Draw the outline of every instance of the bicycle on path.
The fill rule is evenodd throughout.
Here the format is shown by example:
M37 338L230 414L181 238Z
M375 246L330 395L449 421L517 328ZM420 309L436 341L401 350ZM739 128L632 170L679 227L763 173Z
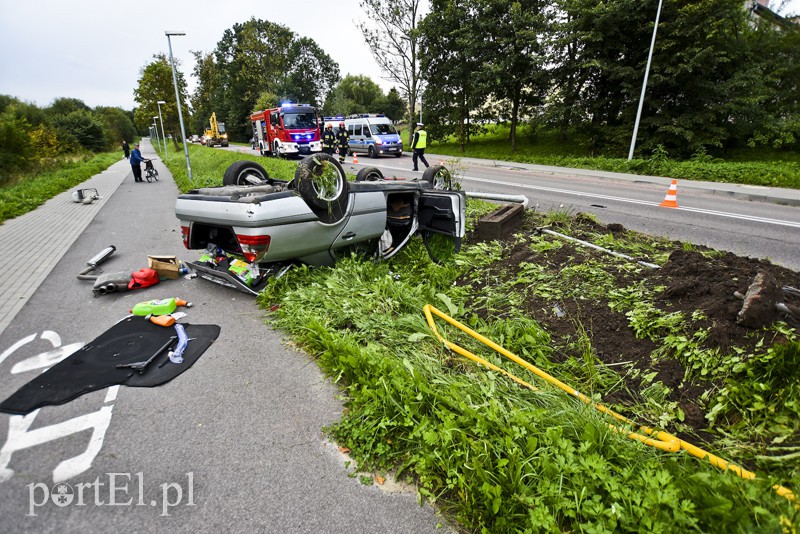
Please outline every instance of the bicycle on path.
M155 182L159 180L158 175L158 171L155 169L151 159L145 159L145 178L150 184L155 178Z

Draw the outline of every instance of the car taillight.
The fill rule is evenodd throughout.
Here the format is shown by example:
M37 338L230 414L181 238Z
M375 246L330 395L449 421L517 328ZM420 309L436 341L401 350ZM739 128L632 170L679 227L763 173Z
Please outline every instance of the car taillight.
M252 263L263 257L269 247L271 239L269 235L243 235L237 234L237 238L241 247L243 255L247 262Z
M185 247L185 248L189 249L189 236L190 230L188 226L181 226L181 232L183 243Z

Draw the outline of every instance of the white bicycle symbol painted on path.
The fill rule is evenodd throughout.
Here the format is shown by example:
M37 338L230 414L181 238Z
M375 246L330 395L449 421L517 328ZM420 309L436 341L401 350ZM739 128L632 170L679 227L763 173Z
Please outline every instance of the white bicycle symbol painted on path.
M103 405L98 411L76 417L57 423L30 430L39 412L38 409L24 416L16 415L8 416L8 435L0 451L0 484L9 480L14 476L14 471L9 465L15 452L58 440L67 436L91 429L92 431L86 450L75 456L61 461L53 470L53 483L64 482L88 470L102 447L106 432L111 422L113 407L120 385L108 387ZM38 338L52 344L52 349L18 362L11 369L11 375L50 368L84 346L83 341L62 346L62 339L56 332L45 330ZM0 354L0 364L17 351L37 339L37 334L32 334L18 341Z

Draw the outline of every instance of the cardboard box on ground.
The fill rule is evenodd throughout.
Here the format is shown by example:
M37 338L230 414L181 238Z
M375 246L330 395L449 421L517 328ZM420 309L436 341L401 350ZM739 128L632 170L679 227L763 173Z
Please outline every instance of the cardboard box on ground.
M175 255L150 255L148 258L148 267L155 270L158 274L159 278L172 279L177 279L179 276L180 263Z

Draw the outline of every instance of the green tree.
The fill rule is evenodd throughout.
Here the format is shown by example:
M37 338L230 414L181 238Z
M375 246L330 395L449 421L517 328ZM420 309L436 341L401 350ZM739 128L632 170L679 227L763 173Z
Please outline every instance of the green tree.
M211 113L218 109L223 109L221 71L216 62L216 57L214 53L204 53L200 51L191 51L195 59L193 74L197 81L197 85L191 99L193 113L189 128L191 133L202 134L209 124Z
M374 58L388 79L399 86L406 100L406 117L409 123L413 123L415 107L423 81L421 74L419 56L419 34L417 28L422 17L421 0L397 0L393 2L385 2L381 0L361 0L360 5L370 23L360 23L359 27ZM413 129L409 129L409 145L413 135Z
M132 143L136 134L136 129L125 111L118 107L98 107L93 111L99 119L104 123L107 136L106 142L108 146L115 146L121 144L122 139Z
M171 65L165 55L161 53L153 56L153 60L141 69L141 75L134 93L134 98L138 105L134 112L134 123L139 132L147 132L155 117L159 116L158 101L165 101L167 104L161 104L161 118L163 119L165 132L172 133L174 140L180 139L180 125L175 94ZM176 76L181 98L182 112L184 117L189 117L188 100L185 80L176 60Z
M315 106L321 106L327 96L340 79L338 64L327 54L323 51L313 39L303 37L295 40L290 47L288 58L291 68L283 82L278 86L277 94L282 95L298 103L309 103Z
M512 153L516 151L517 129L521 115L529 115L533 106L541 104L549 82L548 74L545 69L547 61L544 42L548 33L546 3L542 0L484 0L480 2L477 18L477 34L483 37L479 51L482 67L477 75L482 78L485 86L490 87L500 116L510 120L510 137Z
M30 126L28 122L23 118L18 117L15 108L15 104L11 103L5 106L4 110L0 113L0 185L6 185L11 182L15 174L27 169L30 165L34 155L30 139L27 133Z
M489 88L483 84L487 78L477 75L483 67L482 61L484 36L479 33L477 18L481 0L435 0L431 6L431 11L420 24L421 63L423 72L434 73L424 93L423 110L428 131L437 138L455 134L463 150L471 135L479 129L472 119L481 115L489 96Z
M287 27L267 21L252 18L244 23L238 23L225 31L215 50L216 62L220 71L220 86L222 97L222 108L216 110L217 116L224 119L229 132L237 139L248 139L252 134L249 117L260 94L264 91L268 91L279 94L281 87L291 69L288 53L295 36Z
M268 91L263 91L259 96L251 112L257 112L276 107L280 105L280 100L279 96L275 94Z
M81 110L76 110L63 115L56 116L53 120L53 124L59 132L59 137L65 137L69 139L73 139L83 148L93 152L99 152L108 147L109 138L102 122L93 114L89 111Z
M81 100L76 98L70 98L63 97L57 98L45 109L45 113L46 113L52 117L59 116L63 116L76 111L84 111L88 112L92 109Z
M336 86L330 94L329 104L325 108L325 114L332 115L348 115L356 113L369 113L381 111L385 102L385 97L380 87L368 77L361 75L348 75Z
M389 91L386 96L386 103L383 108L383 111L387 116L393 120L398 120L402 119L404 115L405 105L397 89L393 87Z

